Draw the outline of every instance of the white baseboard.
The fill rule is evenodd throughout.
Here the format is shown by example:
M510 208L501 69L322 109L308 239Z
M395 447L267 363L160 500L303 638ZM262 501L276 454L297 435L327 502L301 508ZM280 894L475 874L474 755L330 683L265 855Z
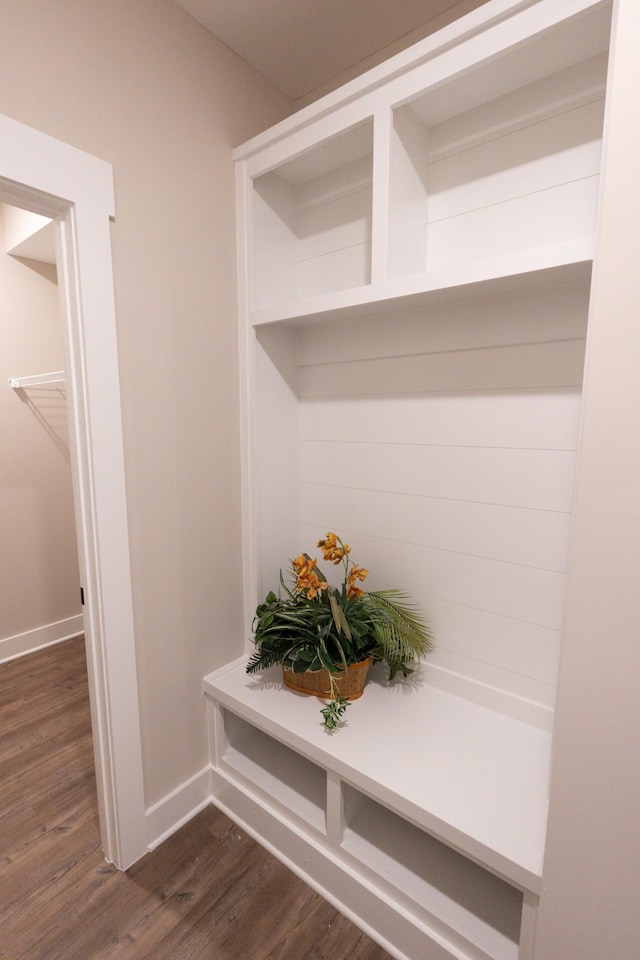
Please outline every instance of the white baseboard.
M203 809L211 803L211 766L207 766L162 799L147 809L146 813L148 850L152 850L165 840Z
M35 652L49 646L77 636L84 632L83 615L79 614L23 633L0 640L0 664L18 657Z

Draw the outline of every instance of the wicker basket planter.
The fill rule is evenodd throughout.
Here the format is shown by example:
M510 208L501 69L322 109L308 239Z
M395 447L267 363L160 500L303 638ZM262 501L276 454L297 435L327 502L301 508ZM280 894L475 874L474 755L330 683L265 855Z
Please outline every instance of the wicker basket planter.
M282 669L284 685L295 691L328 699L332 699L331 684L328 671L324 668L320 670L297 673L283 665ZM357 699L362 695L372 659L368 658L363 661L349 666L347 670L332 675L334 683L334 692L336 687L340 695L346 699L353 700Z

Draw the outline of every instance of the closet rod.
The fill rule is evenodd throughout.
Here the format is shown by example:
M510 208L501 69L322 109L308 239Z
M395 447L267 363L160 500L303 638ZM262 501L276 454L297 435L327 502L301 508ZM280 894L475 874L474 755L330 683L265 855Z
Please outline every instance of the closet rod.
M33 375L19 378L9 378L8 382L11 387L15 389L49 384L53 383L64 382L65 378L65 371L57 371L49 373L37 375Z

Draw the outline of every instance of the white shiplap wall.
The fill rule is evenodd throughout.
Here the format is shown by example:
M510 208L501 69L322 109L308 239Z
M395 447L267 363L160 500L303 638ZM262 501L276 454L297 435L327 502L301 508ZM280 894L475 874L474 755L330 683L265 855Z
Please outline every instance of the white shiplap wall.
M354 559L371 569L370 587L399 586L413 594L433 626L438 646L431 663L548 707L553 704L571 517L588 294L586 286L568 286L561 289L487 297L415 313L403 318L387 316L340 326L318 325L297 331L300 450L300 548L311 552L318 538L331 528L352 543Z

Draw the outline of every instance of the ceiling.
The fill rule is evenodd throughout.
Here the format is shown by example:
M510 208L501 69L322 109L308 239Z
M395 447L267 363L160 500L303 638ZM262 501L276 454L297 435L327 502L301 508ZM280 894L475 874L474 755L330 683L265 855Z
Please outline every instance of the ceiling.
M461 15L481 5L486 0L173 0L220 39L292 100L309 102L408 46Z

